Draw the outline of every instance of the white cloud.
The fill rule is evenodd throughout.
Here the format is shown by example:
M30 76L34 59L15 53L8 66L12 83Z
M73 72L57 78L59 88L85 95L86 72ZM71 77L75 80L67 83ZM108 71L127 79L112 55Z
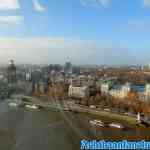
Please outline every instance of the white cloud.
M108 7L110 4L111 0L96 0L104 7Z
M39 0L32 0L33 6L36 11L42 12L46 9L40 4Z
M129 64L134 63L135 59L132 55L131 51L129 49L123 48L118 48L113 46L110 42L98 41L68 39L64 38L58 38L44 37L42 38L0 38L0 63L7 63L10 59L14 59L16 63L25 63L40 64L44 64L57 63L64 64L67 59L67 57L75 64L97 64L116 65Z
M64 64L67 59L67 57L75 64L109 64L113 65L120 64L129 64L133 61L136 60L131 56L131 52L127 49L123 48L119 48L112 46L109 42L105 43L103 41L99 42L100 41L80 40L62 38L58 38L44 37L42 38L0 38L0 63L7 63L10 59L14 59L16 63L23 63L42 64L57 63Z
M97 6L100 6L106 8L110 6L111 0L80 0L81 4L84 6L95 6L93 7Z
M150 0L144 0L144 6L146 7L150 7Z
M0 10L6 10L15 9L19 9L20 7L18 0L0 0Z
M0 16L0 23L8 24L12 23L10 24L20 24L23 20L24 18L21 16Z
M0 63L6 63L10 59L14 59L16 62L21 63L42 63L40 64L47 63L64 63L68 56L72 61L74 63L79 63L83 64L88 63L92 64L95 60L95 46L93 42L89 41L74 40L61 38L25 38L21 39L17 38L0 38ZM89 57L90 59L91 62L89 62Z

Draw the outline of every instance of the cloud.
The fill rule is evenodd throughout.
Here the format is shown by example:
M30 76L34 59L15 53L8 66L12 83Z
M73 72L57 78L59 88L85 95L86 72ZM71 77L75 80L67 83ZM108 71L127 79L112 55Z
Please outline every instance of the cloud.
M99 44L98 46L99 48L97 49L95 58L97 62L97 64L110 65L129 65L133 64L132 65L137 63L135 57L133 57L132 50L127 48L122 47L114 46L109 45L109 42L108 44L103 47L102 48Z
M0 23L7 24L11 24L9 23L14 24L19 24L25 19L21 16L0 16Z
M128 49L122 48L117 48L112 46L108 43L104 44L104 42L99 42L87 40L77 40L73 39L59 38L44 37L42 38L0 38L0 63L7 63L9 59L13 59L18 63L25 63L40 64L44 64L57 63L64 64L67 59L68 56L72 62L72 63L77 64L107 64L111 65L130 64L133 60L134 62L134 58L135 57L131 58L131 53Z
M108 7L110 4L111 0L96 0L104 7Z
M45 8L40 4L39 0L32 0L33 6L35 10L41 12L45 11Z
M143 0L144 2L144 6L146 7L150 7L150 0Z
M17 38L0 38L0 63L6 63L10 59L14 59L16 62L21 63L34 63L41 64L48 63L46 64L53 63L59 63L64 64L68 56L72 61L72 62L77 64L79 63L83 64L88 63L92 64L95 60L95 53L94 51L95 47L93 43L89 41L74 40L61 38L25 38L21 39ZM89 62L89 57L90 59L91 62Z
M133 20L133 19L127 22L127 23L123 25L118 27L117 30L117 31L127 33L135 33L140 34L138 33L143 34L141 33L145 34L149 34L150 32L150 27L149 29L150 23L150 21L148 20L143 20L145 19L139 20Z
M84 6L91 6L95 7L100 6L106 8L110 6L111 0L80 0L81 4Z
M16 9L20 9L20 6L18 0L0 0L0 10L7 10Z

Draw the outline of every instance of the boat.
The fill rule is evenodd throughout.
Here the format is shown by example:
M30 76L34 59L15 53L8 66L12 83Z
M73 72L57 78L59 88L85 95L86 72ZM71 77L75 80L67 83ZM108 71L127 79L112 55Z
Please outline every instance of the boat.
M96 126L105 127L104 121L103 123L101 120L90 120L89 123Z
M124 129L124 126L122 124L118 123L111 123L110 122L109 127L113 128Z
M33 104L34 105L28 105L28 104L24 107L32 109L38 109L39 107Z
M13 102L9 102L8 105L11 107L20 107L24 105L22 102L23 101L11 101Z
M14 102L10 102L8 105L11 107L17 107L18 105L18 104Z

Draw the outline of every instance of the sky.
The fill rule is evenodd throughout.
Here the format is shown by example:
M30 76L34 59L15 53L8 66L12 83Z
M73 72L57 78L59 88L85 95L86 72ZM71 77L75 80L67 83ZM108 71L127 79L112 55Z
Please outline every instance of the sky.
M113 65L146 64L150 62L150 0L0 0L0 63L7 63L10 59L14 59L16 63L32 63L42 64L59 63L64 64L68 57L71 60L73 64L86 64L109 65Z

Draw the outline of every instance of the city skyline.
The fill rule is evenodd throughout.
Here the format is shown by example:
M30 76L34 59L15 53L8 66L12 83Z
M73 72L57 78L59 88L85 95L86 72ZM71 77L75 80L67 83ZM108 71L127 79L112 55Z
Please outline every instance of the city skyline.
M26 1L22 0L2 0L0 4L0 63L7 63L9 59L13 59L19 63L34 63L43 64L58 63L63 64L68 56L74 64L94 64L101 65L101 64L112 65L146 64L150 62L150 58L149 32L150 32L149 27L150 23L149 19L150 11L150 0L133 0L135 1L128 0L121 2L118 0L64 0L60 1L56 0L30 0Z

